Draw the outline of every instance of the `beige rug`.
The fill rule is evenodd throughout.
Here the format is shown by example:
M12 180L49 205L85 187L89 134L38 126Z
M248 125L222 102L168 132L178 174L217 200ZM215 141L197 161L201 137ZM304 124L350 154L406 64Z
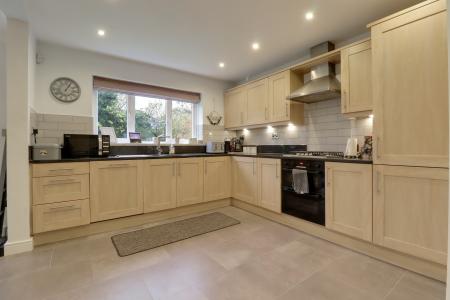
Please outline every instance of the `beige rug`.
M239 221L221 213L216 212L209 214L200 216L178 221L171 223L159 225L153 227L116 235L111 238L119 256L126 256L175 242L199 235L214 231L231 226L239 224Z

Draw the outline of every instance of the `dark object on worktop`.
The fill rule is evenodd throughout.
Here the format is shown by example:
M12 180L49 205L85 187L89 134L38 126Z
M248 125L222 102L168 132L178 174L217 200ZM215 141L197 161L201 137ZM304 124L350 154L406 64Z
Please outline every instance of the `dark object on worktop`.
M225 153L227 153L231 152L231 141L225 141L224 144L224 149Z
M372 136L365 136L364 139L364 144L361 150L361 157L362 159L371 160L372 158Z
M243 136L239 137L240 138L235 137L231 139L231 148L230 146L231 151L229 152L243 152L243 148L244 138Z
M307 145L258 145L257 148L257 152L258 154L267 153L275 153L286 154L290 153L294 151L306 151L307 149Z
M311 160L299 158L297 159L282 159L282 212L320 225L325 225L325 160ZM301 170L307 172L307 178L308 192L303 194L295 192L293 185L294 179L293 170Z
M129 132L129 137L130 143L141 143L141 134L138 132Z
M64 143L62 151L62 157L65 158L93 157L105 157L110 155L110 135L99 135L77 134L64 134Z

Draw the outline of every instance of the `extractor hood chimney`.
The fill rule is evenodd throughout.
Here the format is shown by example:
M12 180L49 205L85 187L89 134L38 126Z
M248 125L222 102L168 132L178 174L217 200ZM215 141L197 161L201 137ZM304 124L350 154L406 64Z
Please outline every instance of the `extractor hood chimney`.
M331 63L325 63L318 65L311 68L311 80L307 82L300 88L292 93L287 99L304 103L311 103L334 99L340 96L340 83L335 76L335 65ZM330 51L334 50L334 45L330 42L325 42L310 48L310 53L312 58Z

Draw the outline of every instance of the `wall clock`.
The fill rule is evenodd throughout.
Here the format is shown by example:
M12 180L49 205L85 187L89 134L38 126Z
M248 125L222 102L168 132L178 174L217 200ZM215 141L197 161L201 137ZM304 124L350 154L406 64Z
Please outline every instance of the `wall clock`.
M58 100L62 102L73 102L79 99L81 92L81 90L77 82L72 79L65 77L61 77L54 80L50 85L50 90L52 95Z

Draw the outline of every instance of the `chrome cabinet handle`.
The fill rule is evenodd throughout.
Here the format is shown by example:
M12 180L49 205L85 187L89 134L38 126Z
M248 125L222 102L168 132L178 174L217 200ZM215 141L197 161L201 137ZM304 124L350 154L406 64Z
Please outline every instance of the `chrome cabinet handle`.
M381 150L380 152L381 146L381 140L380 136L377 136L376 141L377 141L376 144L376 157L379 158L380 158L380 156L381 154L380 155Z
M240 115L241 119L240 117L241 121L241 125L243 122L243 112L240 112Z
M279 166L277 163L276 168L276 178L279 178Z
M207 174L207 163L204 163L204 170L206 176Z
M347 95L345 89L343 92L342 90L342 95L341 100L343 104L344 112L347 112Z
M331 183L330 182L330 168L327 168L326 174L327 180L327 184L329 187Z
M269 119L268 118L268 110L266 106L265 108L265 120Z
M255 161L253 161L253 175L255 175Z
M131 165L127 164L110 164L109 167L116 168L127 167Z
M176 164L174 163L172 163L172 175L175 176L176 176Z
M68 168L64 169L52 169L48 171L50 172L66 172L75 170L71 168Z
M67 205L69 206L55 207L50 208L50 211L56 212L57 211L67 211L71 210L78 209L75 205Z
M286 103L285 106L286 114L286 118L289 114L288 113L288 103Z
M50 184L54 184L69 183L77 181L74 179L66 179L64 180L53 180L49 181Z
M377 192L380 193L381 191L381 187L380 183L381 179L380 181L381 174L378 170L376 173L376 178L377 176L376 180L377 184Z
M177 167L178 169L178 177L181 177L181 167L179 163Z

